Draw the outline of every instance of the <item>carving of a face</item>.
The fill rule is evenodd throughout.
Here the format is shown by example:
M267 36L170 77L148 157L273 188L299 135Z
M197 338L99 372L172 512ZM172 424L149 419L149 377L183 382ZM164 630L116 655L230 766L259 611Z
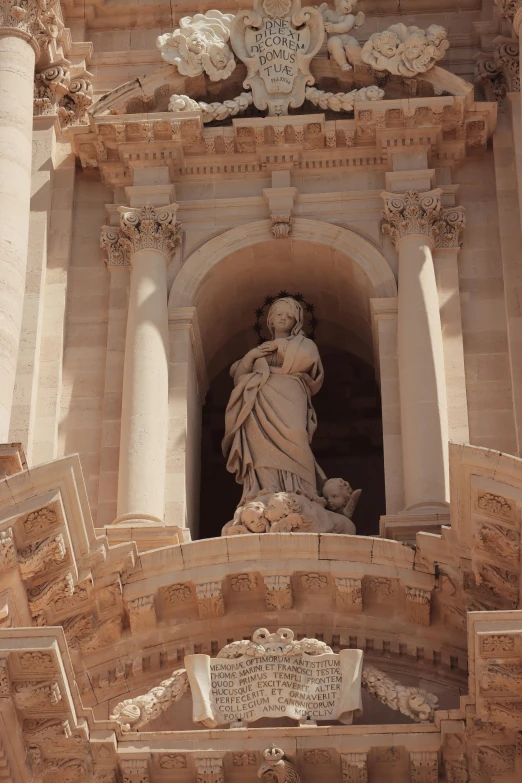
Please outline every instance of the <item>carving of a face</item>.
M291 334L292 330L296 323L296 319L290 306L284 302L276 302L273 306L271 314L271 318L274 330L289 335Z
M323 487L323 496L327 502L327 508L333 511L339 511L346 505L351 488L347 483L338 479L332 479L327 481Z
M442 42L447 36L446 30L442 27L438 25L431 25L426 31L426 37L428 42L432 45L438 48Z
M418 58L422 53L425 47L425 40L422 34L415 33L406 40L405 45L405 54L408 59L412 61Z
M264 516L265 507L263 503L254 501L253 501L246 504L241 513L241 521L251 532L256 533L266 532L267 524L266 518Z
M284 493L275 493L270 499L265 510L265 517L272 523L278 522L278 521L292 513L299 513L301 510L299 503L296 499L290 498Z
M225 69L229 61L228 52L228 47L212 46L209 51L210 60L215 67L219 70Z
M397 52L400 43L399 39L395 33L385 30L375 42L375 48L386 57L389 58L393 57Z
M357 0L335 0L335 8L338 13L343 15L352 13L353 10L357 4Z
M205 38L199 33L195 32L187 39L186 43L187 47L192 53L197 54L201 54L205 50L206 44Z

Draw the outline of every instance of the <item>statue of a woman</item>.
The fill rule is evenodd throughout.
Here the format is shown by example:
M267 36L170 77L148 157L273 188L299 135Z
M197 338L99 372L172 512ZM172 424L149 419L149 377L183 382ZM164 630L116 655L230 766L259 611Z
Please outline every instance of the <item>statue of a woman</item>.
M305 336L303 329L304 314L301 304L290 296L276 300L269 310L267 324L273 339L253 349L230 368L235 387L231 395L226 412L223 452L227 460L227 469L235 474L237 482L244 486L240 506L257 497L261 491L274 492L298 493L324 506L325 502L317 493L317 478L321 487L326 478L314 459L310 445L317 423L311 398L321 387L323 380L323 369L316 344Z

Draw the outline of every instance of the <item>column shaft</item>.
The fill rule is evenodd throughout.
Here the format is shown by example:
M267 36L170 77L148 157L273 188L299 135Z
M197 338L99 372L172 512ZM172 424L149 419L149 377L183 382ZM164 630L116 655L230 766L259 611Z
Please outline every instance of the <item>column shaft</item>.
M429 505L430 501L445 502L449 500L448 454L448 421L443 346L438 297L430 240L426 235L412 234L401 238L397 245L399 256L398 331L398 359L406 508L418 504Z
M164 520L165 476L168 406L168 332L166 255L159 250L146 248L134 252L130 259L132 265L124 367L121 434L120 447L117 522L134 521L150 521L160 523Z
M34 49L24 37L0 33L0 442L7 442L8 438L18 354L24 297L28 242L30 205L31 149L35 55Z

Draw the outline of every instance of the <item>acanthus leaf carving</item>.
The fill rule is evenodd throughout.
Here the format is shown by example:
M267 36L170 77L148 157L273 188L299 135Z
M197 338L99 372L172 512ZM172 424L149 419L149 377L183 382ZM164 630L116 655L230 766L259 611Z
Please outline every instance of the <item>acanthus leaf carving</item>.
M14 539L12 528L8 528L5 530L0 532L0 572L6 570L18 564L17 554Z
M48 46L51 41L57 38L64 26L61 16L60 5L53 0L4 0L0 5L0 28L16 30L32 44L38 58L42 49Z
M290 575L269 575L263 577L265 588L265 598L267 609L278 611L292 608L293 604L293 598L291 580Z
M196 584L196 597L199 615L201 619L223 616L225 612L222 583L217 581Z
M480 746L475 750L474 762L474 766L480 773L487 774L488 776L505 775L515 772L516 745L493 745L489 744Z
M442 190L437 189L422 193L412 190L407 191L403 194L383 192L381 196L384 201L382 232L389 234L395 246L402 239L410 235L419 234L424 235L434 243L440 229L441 197Z
M58 536L45 539L29 545L18 552L18 556L20 572L22 579L30 579L44 572L54 565L63 564L67 555L67 551L63 535L59 534Z
M32 616L36 617L42 614L52 601L72 596L74 592L74 582L71 572L53 580L43 583L28 590L29 608Z
M439 770L438 755L437 751L423 751L419 752L414 752L410 753L410 779L411 783L438 783L439 777Z
M121 760L121 767L123 775L123 783L150 783L150 778L148 764L147 760L140 759Z
M171 204L165 207L154 208L150 203L140 208L134 208L120 207L120 243L127 251L130 256L137 251L144 249L156 249L170 256L172 252L181 241L180 235L181 225L176 219L177 204Z
M522 665L519 663L513 663L502 661L490 660L487 665L482 671L480 677L480 686L483 691L504 691L508 693L516 693L522 695Z
M156 627L157 621L154 600L154 595L139 597L128 602L128 607L130 619L131 629L133 633L141 633Z
M466 757L462 755L458 757L444 760L444 768L447 780L448 783L468 783L469 779L468 766Z
M28 682L16 682L13 686L13 696L17 706L19 709L30 712L38 711L44 708L54 707L62 700L62 695L58 683L54 682L41 683L43 682L26 681Z
M430 626L431 600L432 595L431 591L415 587L405 586L406 614L410 622L426 626Z
M159 685L144 695L122 701L114 709L109 719L119 722L123 731L139 730L143 726L160 716L162 712L181 699L184 694L189 690L189 681L185 669L176 670L167 680L162 681Z
M68 758L46 759L44 763L44 779L49 782L58 780L62 783L75 783L86 780L89 776L90 769L88 763L84 758Z
M23 731L24 739L28 745L39 744L43 742L52 741L61 738L70 739L72 734L69 722L65 720L51 718L33 718L31 719L25 719L23 723Z
M362 585L362 578L334 577L336 606L340 611L355 612L362 612L363 608Z
M47 535L50 528L58 524L58 517L56 511L50 507L43 507L28 514L22 523L25 535L28 536L35 536L41 534Z
M163 587L163 598L165 602L170 604L183 603L190 601L192 597L192 593L189 585L180 583L170 585Z
M341 753L341 763L342 783L368 783L368 758L367 753Z
M11 686L8 668L8 662L6 658L0 658L0 696L3 697L9 696L11 691Z

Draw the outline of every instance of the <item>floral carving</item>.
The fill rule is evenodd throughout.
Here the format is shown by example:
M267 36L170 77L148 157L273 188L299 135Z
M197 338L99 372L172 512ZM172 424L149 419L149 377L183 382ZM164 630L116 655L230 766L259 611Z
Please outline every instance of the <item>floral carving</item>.
M405 586L406 614L410 622L426 626L430 626L431 596L431 591L420 588Z
M434 241L439 229L439 221L441 210L441 190L437 189L432 191L421 193L411 190L403 194L381 193L385 205L382 215L383 220L382 231L389 234L395 245L406 236L417 234L425 235Z
M494 723L501 723L512 728L519 728L522 717L522 701L509 701L493 702L488 700L484 706L486 712L490 720Z
M67 758L65 759L46 759L44 763L44 768L47 780L59 780L65 783L74 783L87 780L89 773L89 768L87 762L81 758Z
M320 592L328 588L328 578L326 575L317 573L309 573L301 575L301 584L304 589L311 592Z
M187 767L187 760L185 755L181 754L162 754L159 759L159 764L160 768L165 769L181 769Z
M150 779L147 761L142 759L133 759L129 760L125 760L121 762L121 766L123 775L123 783L149 783Z
M363 686L373 695L377 696L383 703L398 711L417 722L424 723L432 721L434 717L434 711L438 705L438 700L435 695L413 686L405 686L394 680L384 673L372 666L365 666L363 670L362 679Z
M290 575L273 575L264 577L265 593L265 598L267 609L275 611L292 608L293 604L293 599L291 581Z
M74 592L74 582L71 574L69 573L61 577L44 583L28 590L29 607L32 615L34 617L42 613L49 605L53 601L72 596Z
M23 732L25 741L29 744L36 744L61 738L69 739L72 735L68 720L63 720L51 718L33 718L24 720L23 725Z
M40 651L29 651L20 654L19 659L21 669L31 671L44 669L54 669L54 662L51 654Z
M10 28L15 29L26 36L39 56L40 50L48 45L52 39L57 37L63 26L59 4L51 0L3 0L0 6L0 28Z
M196 771L196 777L197 783L224 783L223 758L216 756L196 756L194 760Z
M364 584L368 591L388 596L395 592L397 586L391 580L385 577L370 577L365 580Z
M331 763L331 755L329 751L322 749L314 749L304 752L304 760L306 764L314 765L323 764L327 764Z
M466 221L464 208L460 206L440 210L441 218L438 224L438 231L436 239L437 247L444 248L459 248L462 244L462 233L466 226Z
M503 568L487 563L479 563L478 570L479 584L484 583L492 589L494 593L507 599L515 604L518 602L519 590L519 582L518 573L509 571Z
M155 627L157 622L154 600L154 595L150 595L136 598L128 602L128 607L130 619L131 629L133 633L141 633Z
M191 600L192 595L190 587L185 584L180 583L178 584L169 585L163 588L163 596L165 601L169 603L183 603Z
M232 762L233 766L255 766L257 762L257 758L256 753L252 752L245 752L233 753L232 758Z
M341 756L341 761L342 783L368 783L368 764L367 753L343 753Z
M8 663L6 658L0 658L0 696L9 696L11 690L9 674L8 669Z
M196 584L196 596L199 616L203 619L211 617L223 616L225 613L225 609L221 582L208 582L200 584Z
M180 242L180 235L181 225L175 218L177 205L173 204L166 207L156 208L148 204L139 209L120 208L120 242L130 255L142 249L157 249L167 254L171 253Z
M486 493L478 497L478 508L487 512L493 515L511 518L513 509L509 502L504 497L490 493Z
M228 79L236 67L234 56L228 44L233 15L223 13L217 10L211 10L203 14L199 13L192 17L183 17L180 21L180 27L173 32L158 37L157 45L164 60L176 65L180 74L193 77L206 73L212 82Z
M362 612L363 607L362 588L362 580L359 578L351 578L335 577L335 588L336 606L341 611Z
M16 682L13 687L13 694L16 704L20 710L33 711L56 706L61 701L62 697L59 686L56 682L48 683L34 682Z
M58 519L56 511L49 507L44 507L33 512L29 513L23 521L23 527L26 536L31 536L43 533L47 533L50 527L58 524Z
M287 238L291 235L292 229L292 216L290 213L280 214L271 213L271 217L272 225L271 229L274 239L282 239Z
M356 103L380 101L384 98L384 90L375 85L353 90L347 93L333 93L324 91L314 87L308 87L305 92L305 98L314 105L324 110L328 110L336 112L350 112L354 111Z
M435 751L423 751L419 752L414 752L410 753L410 779L411 783L438 783L439 778L438 769L438 753Z
M448 783L468 783L469 779L467 760L465 756L461 756L453 759L445 759L444 763L444 767Z
M53 538L49 538L30 545L19 551L18 555L19 561L20 573L23 579L30 579L56 565L63 563L66 557L67 552L63 535L61 534Z
M518 36L519 28L520 19L516 19L522 9L522 0L495 0L495 5L499 8L502 15L514 26L515 32Z
M488 523L482 523L478 530L477 537L481 548L500 560L514 565L518 564L520 548L520 536L518 532L498 524Z
M257 580L255 574L239 574L231 577L230 582L231 589L235 592L246 592L254 590L257 586Z
M522 666L518 663L509 663L491 660L486 668L482 671L480 679L480 684L483 691L504 691L522 694Z
M223 102L215 102L208 104L202 101L198 102L186 95L175 94L171 95L168 107L169 112L202 111L202 120L205 125L214 121L222 121L229 117L235 116L240 113L246 111L252 103L252 94L244 92L235 98L227 100Z
M6 570L16 565L18 561L14 540L12 528L8 528L5 530L0 532L0 571Z
M504 775L514 772L515 768L516 747L513 745L484 745L477 748L475 753L474 764L475 768L480 772L489 775Z
M123 731L139 730L143 726L155 719L172 704L180 700L189 688L189 683L185 668L173 673L171 677L163 681L144 695L122 701L115 707L110 719L120 723Z
M399 23L382 32L374 33L364 45L361 51L362 61L377 71L385 71L396 76L412 78L431 69L439 60L443 58L449 46L446 30L438 25L432 25L425 31L415 26L409 26Z

